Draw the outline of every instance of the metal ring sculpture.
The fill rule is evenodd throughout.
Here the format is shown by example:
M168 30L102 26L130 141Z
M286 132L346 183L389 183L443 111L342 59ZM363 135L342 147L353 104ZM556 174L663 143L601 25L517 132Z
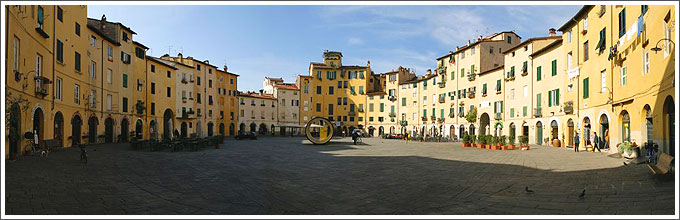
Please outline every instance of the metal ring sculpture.
M314 144L319 145L326 144L332 139L334 131L334 127L331 121L325 118L321 117L316 117L307 122L305 129L305 134L308 140Z

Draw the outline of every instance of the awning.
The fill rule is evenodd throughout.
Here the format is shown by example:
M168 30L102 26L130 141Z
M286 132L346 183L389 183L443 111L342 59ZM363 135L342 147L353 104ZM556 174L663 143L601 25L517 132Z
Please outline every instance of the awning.
M302 125L294 124L290 123L285 124L273 125L276 127L293 127L302 128L306 126Z
M500 128L503 128L503 123L500 121L496 121L494 125L494 127L498 127L500 124Z

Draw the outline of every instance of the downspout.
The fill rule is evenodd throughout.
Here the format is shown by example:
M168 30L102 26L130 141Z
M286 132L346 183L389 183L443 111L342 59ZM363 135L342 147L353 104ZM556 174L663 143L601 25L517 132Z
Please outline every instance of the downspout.
M8 44L9 40L8 40L10 28L9 30L9 18L9 12L10 14L9 7L11 6L7 5L6 7L5 5L6 15L6 24L5 41L5 45L7 48ZM5 49L5 66L7 69L8 65L8 61L7 57L9 57L8 49ZM6 73L4 79L5 77L5 84L7 84L8 79L8 75L11 75ZM6 91L5 89L5 94L2 95L6 95ZM16 73L12 72L12 75Z
M101 114L101 118L105 117L104 116L104 96L103 92L104 86L104 64L105 64L103 60L104 60L104 37L102 37L101 50L101 70L102 76L100 77L101 79L101 88L100 86L101 92L100 91L101 95L102 98L100 102L101 102L101 106L100 110Z
M55 69L55 57L53 54L52 59L52 79L53 81L54 79L55 83L52 87L52 95L51 110L54 110L55 101L54 101L56 97L55 96L56 86ZM52 46L53 46L52 50L54 53L55 49L55 41L56 37L55 32L56 22L55 17L57 16L53 16L53 28L52 37L53 35L52 42ZM56 15L56 7L53 7L53 15ZM7 42L5 45L7 46Z
M611 68L610 72L611 88L609 91L610 92L608 101L606 102L611 102L610 104L612 114L614 112L613 95L613 89L614 91L613 83L614 79L613 81L614 72L613 74L614 68L614 60L616 59L612 59L610 62L610 68ZM610 6L612 9L610 10L612 13L610 13L610 18L611 16L610 23L611 27L613 27L613 12L613 6ZM613 31L610 31L610 45L614 46L613 45ZM612 119L607 119L610 120Z
M143 60L144 58L145 70L145 86L144 101L145 109L143 117L144 115L144 120L148 123L149 123L148 118L148 112L149 110L145 108L148 104L150 107L150 103L148 102L149 86L150 84L148 80L148 65L146 55L147 50L145 50L144 53ZM144 129L145 131L143 124L142 126L142 136L143 138Z

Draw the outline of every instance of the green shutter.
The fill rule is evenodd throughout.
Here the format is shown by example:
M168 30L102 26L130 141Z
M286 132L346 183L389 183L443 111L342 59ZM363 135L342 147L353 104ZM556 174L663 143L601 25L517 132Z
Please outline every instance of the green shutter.
M559 103L559 89L557 89L555 95L555 101L559 106L560 101Z
M552 92L547 93L549 94L549 103L548 101L549 106L548 104L549 107L552 106Z
M585 99L589 97L589 79L587 78L586 77L583 81L584 86L583 91L583 98Z
M441 118L444 118L444 109L440 109L440 112Z
M556 62L558 61L554 60L552 62L552 76L555 76L557 73L557 64Z
M497 80L497 83L496 87L497 87L496 91L500 91L501 89L501 80L499 80L501 79Z
M127 88L127 77L128 79L127 74L123 74L123 87L126 88Z
M423 109L423 117L427 117L427 110L425 109Z
M494 113L495 113L499 112L497 110L497 105L498 104L494 103Z
M541 95L542 97L541 93L539 93L536 95L537 103L537 107L540 108L541 106Z
M402 98L402 106L406 106L406 98Z
M454 80L455 78L455 71L451 71L451 80Z
M537 69L537 81L541 81L541 68L542 70L541 66L538 66Z
M500 101L500 111L502 114L503 110L503 101Z
M391 107L391 113L395 113L395 107L393 104Z

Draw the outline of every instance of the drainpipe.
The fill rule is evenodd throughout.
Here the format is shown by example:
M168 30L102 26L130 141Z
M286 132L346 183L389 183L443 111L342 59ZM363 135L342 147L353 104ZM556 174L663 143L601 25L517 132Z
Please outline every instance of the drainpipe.
M51 110L54 110L55 101L56 82L55 73L55 57L53 54L52 59L52 80L54 80L55 82L52 87L52 95ZM55 41L56 37L55 32L56 21L55 18L57 16L53 16L53 28L52 37L53 35L52 42L52 51L56 50L55 49ZM56 15L56 7L57 6L53 7L53 15Z
M613 58L610 62L610 69L611 67L610 76L610 80L612 81L611 88L609 91L610 92L609 97L611 97L608 101L609 103L610 99L612 103L610 103L612 113L614 112L613 97L613 89L614 91L613 82L614 81L613 79L614 73L613 75L614 67L614 60ZM613 6L610 6L612 9L610 10L612 13L610 13L610 24L613 28ZM611 41L610 45L613 45L613 31L610 31L610 41Z

